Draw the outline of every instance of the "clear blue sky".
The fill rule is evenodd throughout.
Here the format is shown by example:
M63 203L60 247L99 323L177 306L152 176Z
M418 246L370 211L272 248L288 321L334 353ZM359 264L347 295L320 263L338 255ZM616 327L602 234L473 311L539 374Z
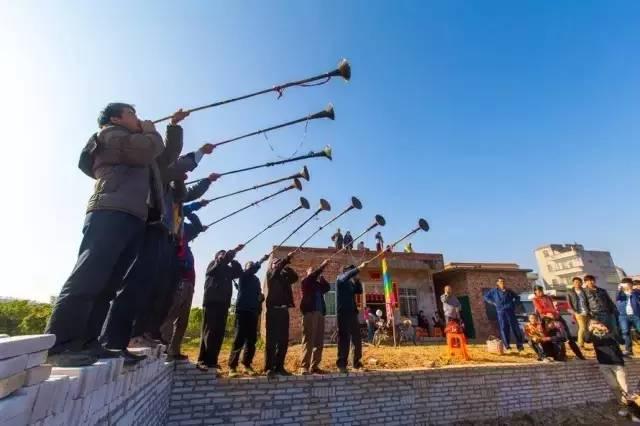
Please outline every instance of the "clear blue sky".
M610 250L616 263L631 273L640 273L639 241L640 125L640 2L606 2L336 1L314 2L78 2L1 2L0 7L0 50L4 58L0 73L4 198L2 213L4 232L2 295L44 300L56 294L75 262L85 207L93 184L76 167L79 150L95 129L96 114L109 100L135 103L141 117L158 118L180 107L191 107L332 69L342 56L353 63L353 80L348 85L337 81L323 87L289 90L280 101L269 95L192 115L184 123L187 149L320 110L330 101L336 105L337 120L311 123L302 152L332 144L336 161L307 161L313 178L303 192L315 205L321 196L331 201L336 211L346 206L350 195L358 195L366 208L340 222L341 229L362 230L378 212L389 221L384 231L387 241L407 231L421 215L429 220L433 230L412 240L416 251L444 253L445 261L513 261L535 269L534 248L545 243L581 242L586 248ZM193 243L200 283L195 303L200 301L203 270L216 250L234 246L295 205L297 194L289 194L218 225ZM269 134L275 154L261 136L224 147L204 159L194 177L291 155L304 135L302 126ZM226 177L208 193L212 196L296 172L300 164ZM303 219L302 214L248 246L239 259L257 258ZM272 189L224 200L201 211L205 222L266 194ZM312 241L321 247L329 243L327 232ZM313 227L292 242L300 242Z

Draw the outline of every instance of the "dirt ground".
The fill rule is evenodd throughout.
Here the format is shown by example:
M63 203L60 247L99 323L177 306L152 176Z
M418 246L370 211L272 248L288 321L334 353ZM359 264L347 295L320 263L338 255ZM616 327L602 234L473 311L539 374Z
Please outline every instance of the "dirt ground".
M450 365L466 365L496 363L537 363L534 352L527 347L524 352L519 354L515 351L510 354L499 355L486 352L486 344L470 344L468 348L471 360L467 361L448 357L445 343L429 343L415 346L411 345L396 347L386 346L376 347L365 344L363 348L363 363L368 370L408 369L414 368L439 367ZM286 361L286 369L294 373L299 371L302 346L298 344L289 346ZM335 365L337 354L337 349L335 345L325 345L321 368L330 371L338 371ZM197 360L199 342L197 338L183 345L183 350L193 363ZM264 363L264 350L263 345L259 343L254 360L253 366L256 371L262 371ZM219 363L222 368L222 374L228 372L229 345L226 341L219 358ZM593 357L593 350L587 349L585 353L586 358ZM573 359L573 354L568 350L568 358Z

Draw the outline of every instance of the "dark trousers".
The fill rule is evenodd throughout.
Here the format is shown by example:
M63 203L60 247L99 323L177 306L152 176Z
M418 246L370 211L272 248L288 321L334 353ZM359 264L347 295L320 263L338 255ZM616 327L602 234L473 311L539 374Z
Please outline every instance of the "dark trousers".
M76 264L71 274L63 286L55 304L45 332L56 335L56 343L49 353L58 353L67 349L80 350L88 343L94 342L98 337L109 308L109 304L122 284L122 280L138 253L144 234L144 221L134 216L123 212L107 210L99 210L87 213L83 229L83 236Z
M160 330L164 341L168 342L167 354L172 355L177 355L181 354L181 344L188 325L195 284L193 281L183 280L176 291L171 308Z
M512 331L516 339L516 345L518 349L523 348L524 338L516 318L514 310L498 310L497 312L498 324L503 345L506 349L510 349L510 335Z
M258 316L257 312L247 311L236 311L235 330L234 340L229 359L229 368L236 368L238 365L241 351L244 348L242 363L245 367L250 367L252 363L255 353L255 348L257 337L257 330Z
M619 320L620 328L621 333L624 340L626 353L633 353L632 345L631 332L631 327L635 328L636 332L640 332L640 317L633 315L628 315L625 313L619 315L618 320Z
M147 226L144 233L144 240L142 248L135 262L125 277L122 290L117 295L109 311L101 338L102 343L113 349L122 349L126 348L131 338L135 319L149 317L148 306L152 303L154 295L153 288L160 285L164 281L165 271L163 267L163 258L172 246L169 241L168 233L161 226Z
M584 355L582 354L581 350L571 334L570 330L564 318L560 314L558 321L563 325L565 336L566 334L567 341L571 349L576 356L581 359L584 359Z
M223 342L228 314L229 305L224 303L211 303L203 306L203 318L200 350L198 358L198 362L206 365L209 367L214 367L218 365L218 357Z
M288 349L289 329L289 315L288 308L281 308L267 307L266 316L266 337L265 360L265 370L279 371L284 370L284 365L286 354Z
M362 349L362 345L360 331L360 327L358 319L358 312L353 313L338 313L337 317L338 335L338 355L336 364L338 368L346 368L347 366L350 347L353 344L353 367L357 368L361 367Z

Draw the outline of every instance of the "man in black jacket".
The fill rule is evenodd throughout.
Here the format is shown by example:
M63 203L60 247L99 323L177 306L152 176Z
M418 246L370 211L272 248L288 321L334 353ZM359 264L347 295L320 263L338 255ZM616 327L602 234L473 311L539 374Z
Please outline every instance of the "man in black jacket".
M257 262L250 261L245 264L245 268L236 287L238 291L235 310L235 333L233 345L230 354L229 361L230 377L234 377L238 374L236 370L240 359L240 353L244 346L244 351L242 363L246 372L251 375L256 375L251 365L255 354L255 346L257 338L257 326L260 307L264 299L261 289L260 281L256 275L262 263L268 259L268 255L266 255Z
M229 251L221 250L217 252L215 258L209 265L207 269L203 301L203 319L200 350L198 358L197 368L205 372L210 368L219 369L218 358L224 337L227 318L232 296L232 281L242 275L242 266L234 259L236 254L245 246L241 244Z
M308 268L307 275L301 282L302 297L300 308L303 316L302 323L302 341L303 351L301 361L301 374L315 373L320 374L325 373L319 367L321 361L324 341L324 330L326 310L324 298L324 294L330 290L330 285L321 274L329 262L325 260L317 269Z
M289 315L288 308L295 308L291 286L298 280L298 276L293 269L287 266L291 260L291 252L283 259L274 259L271 263L266 278L267 289L266 306L266 337L265 360L265 370L268 376L274 376L275 374L290 375L284 368L284 363L288 347L289 331Z
M358 309L355 296L363 293L362 283L355 277L366 264L362 263L358 268L353 265L345 267L342 274L338 276L336 280L337 302L338 347L338 358L336 364L341 373L347 373L347 365L350 345L353 344L353 369L361 369L362 346L358 316Z
M596 286L596 278L592 275L587 275L583 278L586 285L586 293L589 313L591 319L595 319L606 325L610 333L615 336L620 343L624 343L617 327L617 318L618 312L616 306L610 297L606 290Z

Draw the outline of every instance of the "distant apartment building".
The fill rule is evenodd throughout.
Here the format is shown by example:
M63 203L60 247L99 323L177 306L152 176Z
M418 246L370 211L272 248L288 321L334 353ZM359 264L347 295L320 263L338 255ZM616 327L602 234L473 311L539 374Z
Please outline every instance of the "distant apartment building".
M581 244L549 244L536 249L535 254L538 266L538 272L547 287L561 291L565 290L575 276L583 277L588 274L596 277L598 286L604 288L611 293L615 293L620 280L618 271L609 252L603 251L585 250Z

